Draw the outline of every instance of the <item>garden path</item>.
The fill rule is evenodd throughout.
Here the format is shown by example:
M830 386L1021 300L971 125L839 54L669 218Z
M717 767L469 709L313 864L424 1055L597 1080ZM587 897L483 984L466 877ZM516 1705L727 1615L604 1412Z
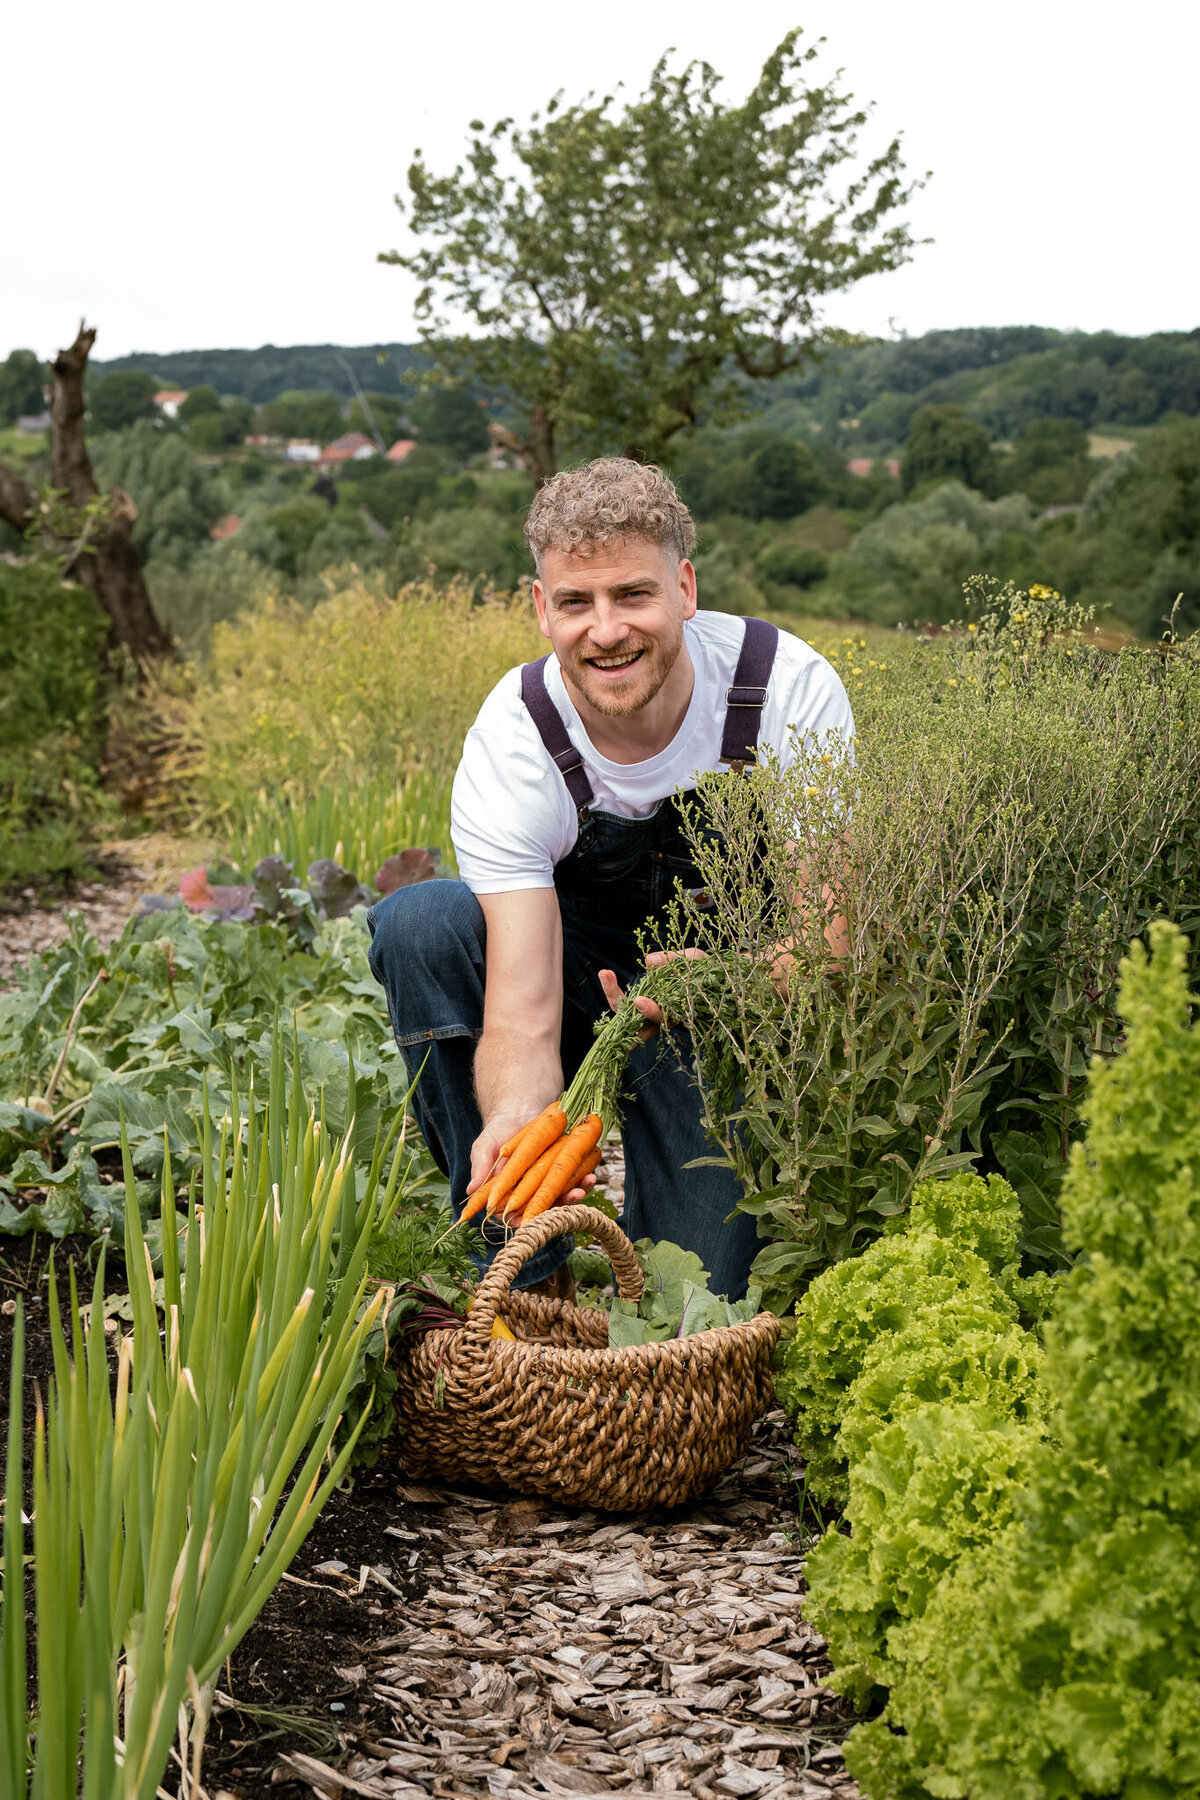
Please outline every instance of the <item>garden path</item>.
M751 1452L703 1502L673 1512L612 1518L541 1501L414 1485L385 1467L330 1505L302 1555L233 1661L212 1728L206 1771L207 1792L247 1800L340 1800L344 1794L383 1800L550 1800L611 1793L629 1800L858 1800L839 1748L852 1720L846 1705L821 1686L829 1665L821 1639L802 1621L803 1561L787 1435L776 1413L758 1426ZM263 1727L287 1733L266 1743Z

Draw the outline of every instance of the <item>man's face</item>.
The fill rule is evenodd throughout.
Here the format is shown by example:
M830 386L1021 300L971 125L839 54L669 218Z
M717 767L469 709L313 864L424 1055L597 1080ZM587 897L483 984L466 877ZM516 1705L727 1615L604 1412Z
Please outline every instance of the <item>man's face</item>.
M550 641L569 685L597 712L612 717L628 716L644 708L661 689L676 662L683 644L683 623L696 612L696 581L692 564L647 541L637 538L596 547L590 554L547 551L533 590L541 631Z

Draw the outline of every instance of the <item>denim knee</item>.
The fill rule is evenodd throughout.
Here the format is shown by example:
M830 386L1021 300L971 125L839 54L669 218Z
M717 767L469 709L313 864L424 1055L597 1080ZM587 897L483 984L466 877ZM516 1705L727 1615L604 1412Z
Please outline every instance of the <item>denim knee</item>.
M399 961L437 967L451 948L467 948L469 953L482 947L486 928L478 900L464 882L450 879L436 879L396 890L379 901L366 915L372 938L368 962L377 980L385 981L385 969Z

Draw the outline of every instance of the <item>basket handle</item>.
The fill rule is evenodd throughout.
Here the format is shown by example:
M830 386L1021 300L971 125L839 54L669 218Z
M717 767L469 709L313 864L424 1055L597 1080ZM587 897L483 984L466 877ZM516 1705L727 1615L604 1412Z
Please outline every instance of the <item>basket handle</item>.
M575 1231L586 1232L597 1239L612 1264L620 1297L637 1301L644 1287L644 1276L630 1240L615 1222L595 1208L584 1205L555 1206L526 1225L522 1225L508 1244L497 1255L479 1285L465 1325L464 1336L476 1349L488 1341L497 1309L521 1267L556 1236Z

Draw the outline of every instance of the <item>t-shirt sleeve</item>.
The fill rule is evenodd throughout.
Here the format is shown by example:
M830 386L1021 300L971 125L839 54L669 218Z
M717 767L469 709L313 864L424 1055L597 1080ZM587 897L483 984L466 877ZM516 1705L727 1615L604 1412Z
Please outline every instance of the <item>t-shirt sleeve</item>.
M783 766L788 766L807 751L822 748L832 739L845 744L853 743L855 728L850 702L840 675L823 657L812 652L782 683L767 736L777 751Z
M460 876L476 895L554 886L554 866L572 847L574 815L560 777L535 741L525 743L528 732L522 708L519 715L498 692L489 699L467 737L452 791L451 833Z

